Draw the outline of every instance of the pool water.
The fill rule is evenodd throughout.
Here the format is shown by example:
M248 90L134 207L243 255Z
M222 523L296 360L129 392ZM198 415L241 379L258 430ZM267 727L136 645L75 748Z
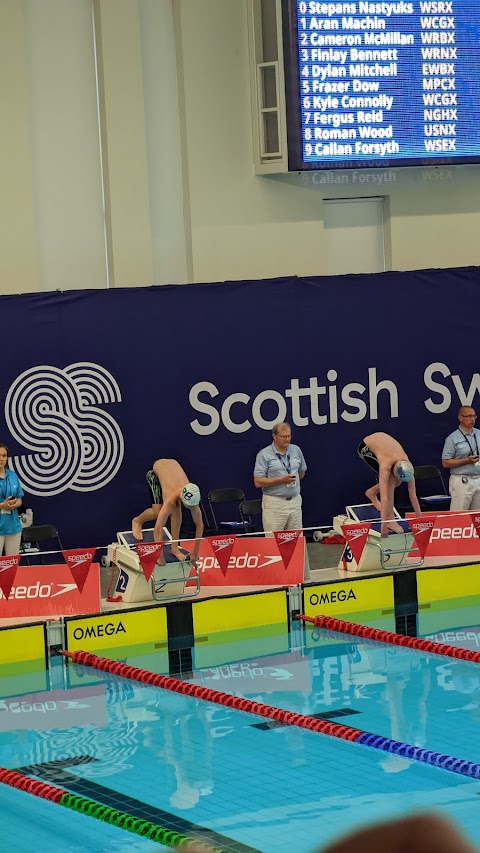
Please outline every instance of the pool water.
M322 847L339 835L363 824L415 810L438 810L453 819L474 843L480 845L480 824L476 816L480 782L405 758L294 727L281 725L254 715L77 666L65 667L61 659L46 676L46 689L38 690L38 676L22 676L8 696L0 689L0 764L185 835L204 839L214 847L234 853L285 853L292 850L305 853ZM134 648L118 655L127 663L166 674L173 669L185 680L271 705L330 720L480 764L480 665L299 626L288 635L216 635L194 648L179 649L177 657L161 652L138 655ZM0 803L3 849L19 851L46 851L146 851L162 849L158 844L2 785ZM436 640L473 648L480 640L475 607L437 615L435 623L418 619L418 630Z

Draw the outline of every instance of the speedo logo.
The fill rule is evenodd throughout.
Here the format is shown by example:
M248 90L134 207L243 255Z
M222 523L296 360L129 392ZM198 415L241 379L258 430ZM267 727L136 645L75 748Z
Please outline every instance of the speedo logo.
M227 537L229 538L215 539L212 540L212 544L217 550L221 550L235 543L235 539L232 537Z
M348 539L355 540L361 536L369 533L369 528L365 527L360 528L350 529L347 528L345 532Z
M159 548L163 543L154 543L150 544L146 544L137 546L137 550L139 554L144 555L152 554L157 552Z
M30 586L12 586L8 600L15 599L43 599L56 597L78 589L76 583L68 584L41 584L39 580L37 583ZM0 600L6 597L0 590Z
M424 523L412 523L412 526L415 533L422 533L430 530L433 526L433 522L428 522Z
M257 554L251 554L247 553L237 556L232 555L229 559L227 569L260 569L281 561L282 557L279 554L263 557ZM204 556L199 558L197 565L198 565L201 572L212 569L217 569L221 567L215 557L211 556Z
M82 564L88 560L93 560L93 553L88 552L83 554L77 555L68 555L68 563Z
M449 539L472 539L477 538L477 532L474 522L471 525L463 527L442 528L444 529L434 528L431 535L431 541L442 539L442 540Z
M8 558L3 557L1 563L1 571L6 570L15 566L18 564L18 558L13 558L10 560L6 559Z
M458 642L462 642L473 641L476 646L480 647L480 640L479 631L459 631L448 631L436 633L437 634L428 635L424 638L427 640L445 644L452 644Z
M36 702L13 702L9 700L0 700L0 712L8 712L17 714L26 713L45 713L53 711L71 710L72 709L81 710L89 707L88 705L80 703L76 701L62 700L58 702L54 701Z
M294 532L293 533L285 532L281 532L277 534L277 539L282 543L290 541L294 539L298 538L298 534Z
M121 621L116 624L112 623L90 625L85 628L78 627L74 629L73 634L74 639L79 640L90 638L97 638L115 635L119 633L126 633L126 629Z

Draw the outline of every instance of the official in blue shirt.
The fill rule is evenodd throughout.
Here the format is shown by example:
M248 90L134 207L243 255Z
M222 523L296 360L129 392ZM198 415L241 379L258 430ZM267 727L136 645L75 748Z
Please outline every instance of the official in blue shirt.
M274 531L299 529L303 528L302 517L302 500L300 492L300 482L303 478L307 467L302 453L299 447L291 443L292 434L290 424L284 422L274 425L272 433L273 442L257 454L254 470L254 485L262 490L262 511L264 532L269 533Z
M23 491L17 476L8 466L8 448L0 443L0 554L11 555L17 555L20 549L21 533L22 529L18 513L18 508L22 503Z
M451 498L450 510L459 512L471 509L475 510L480 509L480 430L475 428L476 414L474 409L469 406L461 406L458 412L459 427L446 438L442 454L442 466L450 470L449 487Z

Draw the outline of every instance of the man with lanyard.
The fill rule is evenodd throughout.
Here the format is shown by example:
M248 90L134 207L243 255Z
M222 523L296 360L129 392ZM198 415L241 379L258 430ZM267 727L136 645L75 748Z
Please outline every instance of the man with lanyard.
M449 487L451 498L450 510L455 512L480 509L480 461L479 457L480 441L480 431L475 428L476 412L471 406L461 406L458 412L459 427L446 438L442 454L442 466L450 470Z
M299 447L291 443L292 434L290 424L283 422L275 425L272 432L273 443L257 454L254 470L254 483L256 488L261 488L263 493L262 506L263 527L266 534L274 531L302 529L302 500L300 492L300 480L304 477L307 467L302 453Z

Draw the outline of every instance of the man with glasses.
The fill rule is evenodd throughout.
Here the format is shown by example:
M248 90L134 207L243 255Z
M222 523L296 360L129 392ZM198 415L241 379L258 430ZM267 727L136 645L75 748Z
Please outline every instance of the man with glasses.
M469 406L461 406L458 412L459 427L446 438L442 454L442 466L450 470L449 489L451 497L450 509L457 512L480 509L480 430L475 428L476 414L474 409Z
M292 436L290 424L284 422L274 425L272 433L273 442L257 454L254 470L254 487L262 489L262 512L263 528L265 532L302 529L302 500L300 492L300 480L304 477L307 467L302 453L299 447L291 443Z

